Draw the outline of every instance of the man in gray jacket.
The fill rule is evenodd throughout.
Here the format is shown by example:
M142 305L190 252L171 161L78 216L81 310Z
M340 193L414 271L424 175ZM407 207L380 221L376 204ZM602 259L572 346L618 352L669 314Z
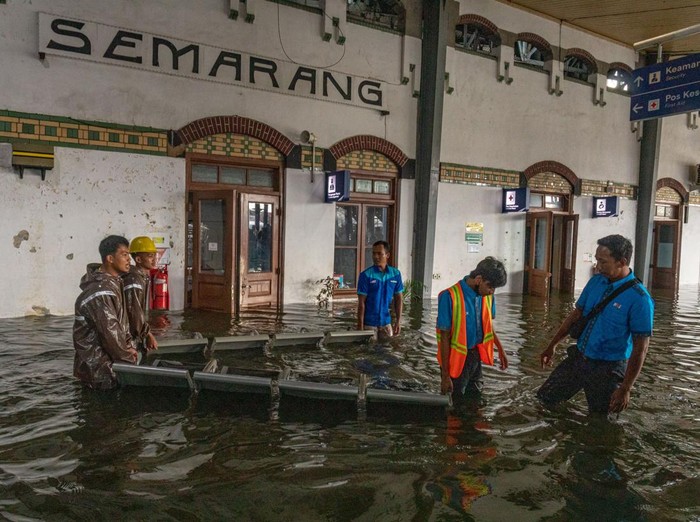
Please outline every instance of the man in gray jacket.
M125 237L111 235L102 240L99 246L102 264L89 264L80 284L82 291L76 301L73 340L75 350L74 365L74 375L91 389L104 390L114 388L117 382L111 367L114 361L135 364L137 360L137 353L132 342L124 301L124 295L121 274L128 272L130 267L129 242Z

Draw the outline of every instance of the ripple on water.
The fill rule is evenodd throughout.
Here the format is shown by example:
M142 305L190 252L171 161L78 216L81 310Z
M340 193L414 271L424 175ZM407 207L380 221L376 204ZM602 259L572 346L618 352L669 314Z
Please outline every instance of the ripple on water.
M700 313L697 288L683 288L677 298L657 296L656 325L646 366L634 389L631 409L611 422L587 416L583 395L552 411L540 407L534 395L549 373L540 369L539 354L573 304L573 298L554 296L547 304L529 296L499 295L496 328L509 356L509 369L485 368L485 392L480 400L446 413L370 405L358 412L354 404L334 404L264 396L241 397L207 392L194 396L173 391L128 389L100 395L82 390L72 379L71 318L49 317L0 320L0 513L9 519L89 519L98 510L105 518L206 519L392 519L543 519L686 519L700 516L697 497L700 447L697 409L700 354ZM424 308L407 307L401 337L384 343L353 346L308 346L215 354L222 365L242 369L286 370L290 378L351 384L364 372L373 387L435 392L439 389L435 334L436 302L426 302ZM327 310L311 306L289 306L280 314L258 309L237 316L191 311L153 316L154 329L161 338L327 330L355 328L354 303L344 301ZM180 359L204 363L197 355Z

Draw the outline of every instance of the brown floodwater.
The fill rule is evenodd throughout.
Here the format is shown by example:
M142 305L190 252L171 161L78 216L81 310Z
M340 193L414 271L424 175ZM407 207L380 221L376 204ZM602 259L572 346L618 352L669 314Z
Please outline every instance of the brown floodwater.
M387 520L700 520L700 427L698 410L700 370L700 292L698 287L682 288L678 296L656 295L656 325L647 362L633 392L631 408L612 420L588 417L583 394L552 412L539 406L534 394L549 374L539 368L539 353L573 303L570 298L552 298L549 303L518 295L499 295L496 328L511 359L508 371L486 368L483 399L458 410L434 412L418 408L364 408L280 397L244 396L204 391L197 395L170 389L128 388L108 393L87 392L72 377L71 317L36 317L0 320L0 518L11 520ZM384 344L304 346L215 354L221 365L244 370L286 370L292 379L353 383L366 373L371 387L436 392L439 386L434 329L436 301L409 307L400 337ZM249 312L237 317L201 312L171 313L151 318L161 339L233 334L351 329L355 322L353 303L336 303L329 311L312 306L288 306L283 313ZM192 364L206 362L200 354L166 358Z

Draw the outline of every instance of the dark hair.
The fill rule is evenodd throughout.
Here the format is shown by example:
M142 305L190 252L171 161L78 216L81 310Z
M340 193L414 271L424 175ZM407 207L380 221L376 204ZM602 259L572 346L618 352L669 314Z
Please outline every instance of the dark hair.
M507 274L504 266L502 262L493 257L489 256L478 263L476 268L468 275L471 279L480 276L491 285L494 289L505 286L507 279Z
M99 247L99 252L103 263L105 262L108 255L114 255L120 246L125 245L128 249L129 245L129 241L124 237L116 235L111 235L106 237L100 242Z
M389 243L388 242L383 240L379 240L379 241L374 242L372 246L374 247L379 246L383 246L384 249L386 253L390 253L391 252Z
M624 258L629 266L633 252L633 246L630 240L618 234L617 234L604 237L598 240L597 244L608 249L613 258L618 262Z

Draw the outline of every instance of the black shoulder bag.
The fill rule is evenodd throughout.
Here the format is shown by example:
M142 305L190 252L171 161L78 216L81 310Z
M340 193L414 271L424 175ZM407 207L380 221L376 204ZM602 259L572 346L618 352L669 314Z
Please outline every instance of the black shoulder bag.
M635 278L619 287L603 300L600 302L592 309L588 315L582 317L572 324L568 332L568 336L574 339L578 339L584 331L589 321L604 309L613 299L626 290L640 283L640 281Z

